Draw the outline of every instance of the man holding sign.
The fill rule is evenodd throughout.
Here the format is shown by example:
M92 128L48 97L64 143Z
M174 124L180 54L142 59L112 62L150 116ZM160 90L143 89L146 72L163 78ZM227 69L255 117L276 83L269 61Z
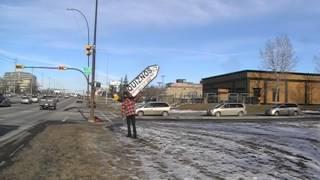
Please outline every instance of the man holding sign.
M155 79L159 71L159 66L157 65L151 65L146 68L133 80L126 86L126 90L124 93L124 99L121 108L123 118L124 117L126 117L128 128L128 135L126 136L130 137L132 136L131 131L131 125L132 123L133 133L133 138L137 138L136 128L135 123L135 101L138 100L139 96L138 94L153 80Z
M133 134L133 138L137 138L136 128L135 123L135 100L128 92L124 92L124 96L123 94L124 99L121 106L122 116L123 117L125 117L127 121L128 132L127 137L132 137L131 130L131 125L132 123Z

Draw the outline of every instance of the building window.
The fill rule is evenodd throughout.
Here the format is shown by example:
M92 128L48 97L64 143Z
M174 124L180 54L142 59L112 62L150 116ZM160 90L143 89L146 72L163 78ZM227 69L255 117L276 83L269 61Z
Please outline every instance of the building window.
M273 88L272 94L272 98L273 102L279 102L280 90L280 88Z
M256 97L260 97L261 95L261 88L253 88L253 96Z

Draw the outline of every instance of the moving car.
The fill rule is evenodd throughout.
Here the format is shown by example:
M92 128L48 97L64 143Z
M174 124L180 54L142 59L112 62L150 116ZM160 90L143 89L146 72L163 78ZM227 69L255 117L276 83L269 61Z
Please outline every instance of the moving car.
M240 103L221 103L207 110L207 115L220 117L221 116L242 116L246 114L247 114L246 108L244 104Z
M11 103L9 99L3 96L1 96L0 99L0 107L10 107L11 105Z
M43 96L40 100L39 104L40 106L40 110L45 109L54 109L54 110L56 109L57 101L55 97L53 96Z
M170 107L167 103L163 102L150 102L146 103L136 109L136 113L138 116L151 115L158 115L167 116L169 115Z
M39 102L39 98L36 96L32 96L31 99L32 103L38 103Z
M301 114L301 110L299 106L296 104L278 104L265 111L265 115L277 116L282 115L291 115L296 116L300 114Z
M21 102L20 100L21 104L31 104L32 102L32 100L27 96L22 96L21 98Z

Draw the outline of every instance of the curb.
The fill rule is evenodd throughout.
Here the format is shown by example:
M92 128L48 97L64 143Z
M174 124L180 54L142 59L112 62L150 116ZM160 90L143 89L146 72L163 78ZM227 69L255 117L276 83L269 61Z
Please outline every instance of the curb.
M143 116L141 117L137 116L137 119L140 120L162 120L167 121L174 120L172 121L179 120L218 120L216 121L225 120L231 120L244 121L263 120L268 120L272 121L279 120L283 120L302 119L315 119L320 120L320 115L317 116L313 115L311 116L284 116L280 117L270 116L252 116L232 117L225 117L205 116L201 117L197 116L170 116L166 117L160 116Z
M10 158L14 156L24 145L26 141L30 140L37 134L35 130L40 129L41 132L45 127L46 122L42 121L37 121L36 123L23 127L21 127L6 134L0 138L0 168L1 168L5 165L6 165Z

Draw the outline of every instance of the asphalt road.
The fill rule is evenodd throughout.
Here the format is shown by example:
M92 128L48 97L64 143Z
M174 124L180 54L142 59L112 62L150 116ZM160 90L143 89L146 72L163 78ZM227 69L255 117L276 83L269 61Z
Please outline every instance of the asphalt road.
M56 117L63 118L65 114L64 109L65 108L76 101L76 99L74 98L70 98L68 99L62 99L58 102L57 106L57 110L40 110L39 105L38 103L28 104L13 104L12 107L1 107L0 110L0 126L23 126L35 124L40 121L43 121L57 119Z

